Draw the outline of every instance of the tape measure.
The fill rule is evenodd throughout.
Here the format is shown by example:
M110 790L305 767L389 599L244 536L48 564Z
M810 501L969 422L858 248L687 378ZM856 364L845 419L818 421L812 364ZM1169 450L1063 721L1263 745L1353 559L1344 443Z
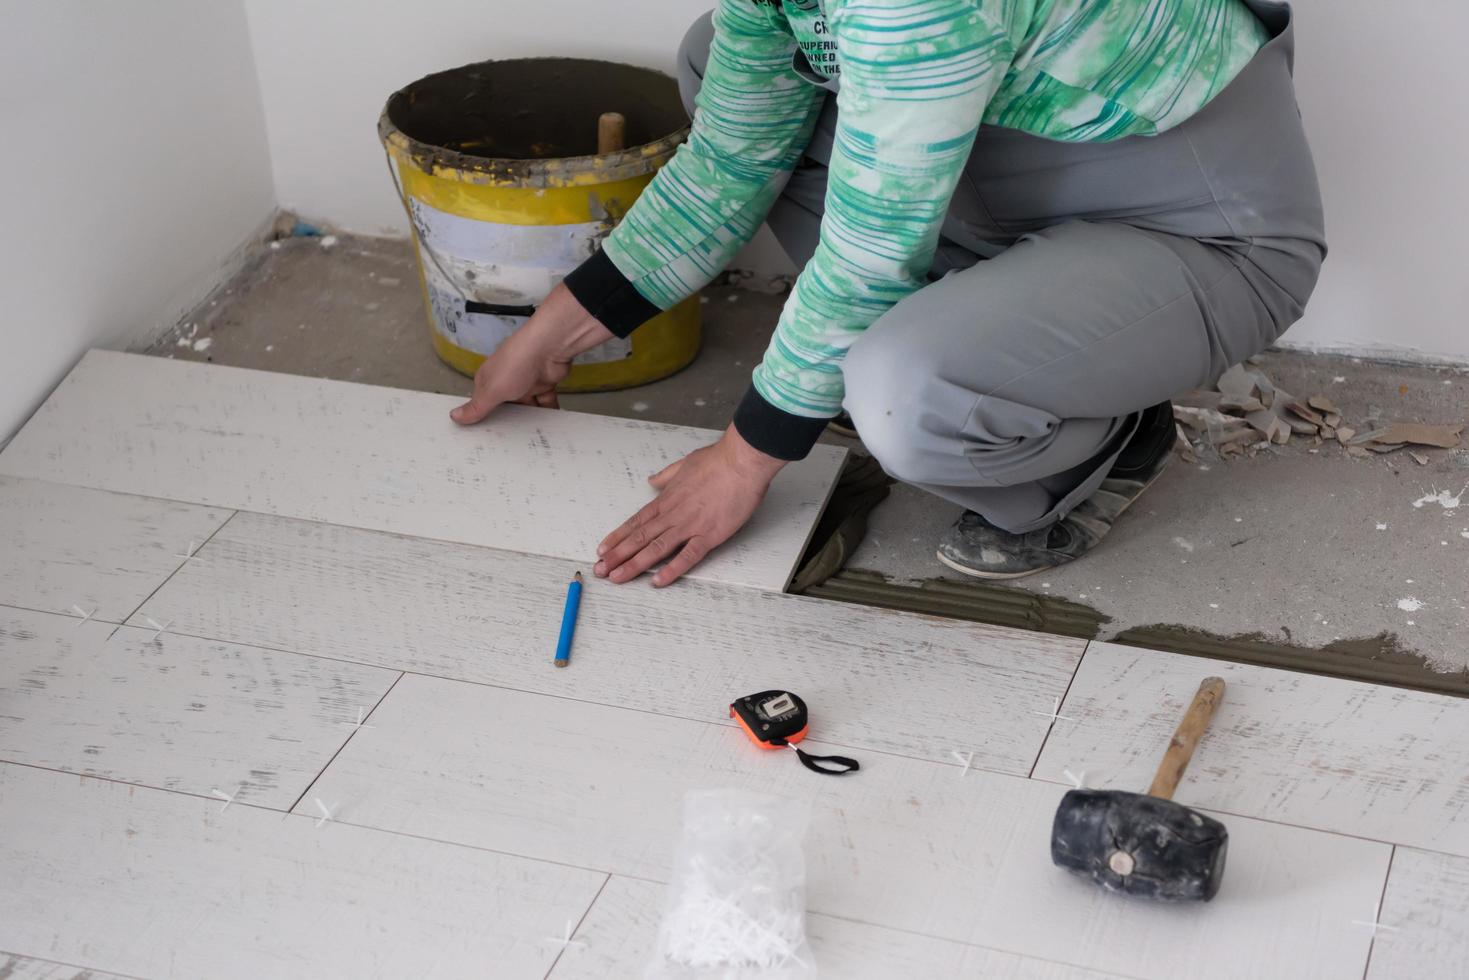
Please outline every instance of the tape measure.
M730 716L736 718L750 739L762 749L793 748L804 767L822 774L841 775L860 770L860 764L851 758L839 756L813 756L795 746L808 734L809 718L806 703L791 691L769 690L737 699L729 708ZM817 763L830 763L826 767Z

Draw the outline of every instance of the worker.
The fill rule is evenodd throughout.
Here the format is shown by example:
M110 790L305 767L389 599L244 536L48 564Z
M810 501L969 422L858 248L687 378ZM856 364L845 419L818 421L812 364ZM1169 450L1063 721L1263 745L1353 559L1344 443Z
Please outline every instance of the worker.
M862 441L889 474L963 508L952 527L934 529L939 560L981 578L1014 578L1070 562L1095 547L1170 460L1175 436L1169 396L1205 384L1269 345L1301 315L1326 253L1319 188L1292 87L1293 31L1289 5L1259 0L724 0L688 32L678 56L679 81L694 118L691 135L602 244L478 370L472 399L451 414L459 424L477 423L502 402L550 405L574 355L634 329L711 282L765 220L800 269L771 341L722 437L650 478L658 496L600 543L594 573L621 584L655 567L654 586L674 582L749 521L781 467L808 454L829 421L845 409Z

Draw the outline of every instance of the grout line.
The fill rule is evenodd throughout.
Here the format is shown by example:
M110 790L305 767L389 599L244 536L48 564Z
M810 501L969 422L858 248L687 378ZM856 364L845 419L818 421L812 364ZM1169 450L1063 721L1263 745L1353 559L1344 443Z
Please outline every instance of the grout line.
M124 974L103 967L89 966L57 960L41 956L37 956L10 950L0 950L0 958L9 957L45 964L50 964L80 971L73 980L84 978L94 972L103 972L111 976L125 978L129 980L146 980L146 978L132 974ZM12 975L8 971L0 975L0 979Z
M12 603L0 603L0 610L11 610L56 617L62 619L69 620L79 627L87 624L75 622L79 617L53 609L31 607ZM107 619L94 615L86 622L117 627L124 624L111 619Z
M1058 703L1053 710L1058 714L1065 708L1066 700L1093 641L1087 640L1081 654L1077 659L1076 664ZM1034 779L1036 770L1050 736L1059 719L1053 717L1037 750L1033 761L1025 778ZM1051 782L1046 780L1039 780L1045 782Z
M1209 814L1247 820L1254 822L1386 846L1393 848L1404 847L1419 851L1460 858L1469 858L1469 850L1464 853L1438 850L1424 845L1389 840L1346 831L1282 820L1254 814L1195 804L1184 804L1195 810ZM1066 786L1070 783L1039 777L1032 777L1035 782L1056 786ZM1174 796L1175 801L1181 803L1185 802ZM1002 776L1011 774L997 773Z
M396 686L403 677L405 672L400 671L398 675L360 721L352 730L347 737L311 780L303 791L287 809L286 813L293 813L295 809L317 783L321 777L351 741L366 724L372 715Z
M13 766L32 770L82 778L110 784L133 787L218 804L219 798L201 793L180 789L171 789L140 782L105 776L73 769L65 769L10 759L0 758L0 766ZM283 811L277 808L259 803L241 800L230 802L232 806L247 807L264 812L290 815L288 811Z
M811 913L826 918L863 926L887 930L918 938L957 945L965 948L995 952L1045 964L1057 965L1089 973L1100 970L1096 965L1055 959L1035 953L924 932L838 914L816 911ZM1109 980L1147 980L1146 976L1123 973L1115 970L1106 970L1105 977ZM629 877L623 874L618 877Z
M574 939L577 933L585 922L596 903L611 880L613 874L609 872L606 876L574 927L567 937L568 942L562 945L544 975L542 980L548 980L570 945L570 940Z
M595 874L610 874L606 869L589 867L555 859L541 857L465 842L333 818L332 823L338 826L352 827L357 830L488 853ZM63 770L27 763L0 759L0 770L9 766L115 785L140 788L150 792L213 804L221 802L218 798L182 790L170 789L69 770ZM300 814L246 801L235 801L231 805L279 816L283 823L287 818L314 822L319 818L312 814Z
M1379 897L1375 918L1380 922L1381 914L1385 907L1386 896L1394 859L1396 855L1397 845L1394 845L1389 855L1388 863ZM1373 928L1363 968L1363 980L1367 980L1370 973L1372 954L1375 948L1378 930Z
M122 621L124 625L134 616L189 563L190 558L185 558L177 565L175 569L146 596ZM234 510L218 525L194 551L193 555L199 554L219 532L236 517L240 511Z

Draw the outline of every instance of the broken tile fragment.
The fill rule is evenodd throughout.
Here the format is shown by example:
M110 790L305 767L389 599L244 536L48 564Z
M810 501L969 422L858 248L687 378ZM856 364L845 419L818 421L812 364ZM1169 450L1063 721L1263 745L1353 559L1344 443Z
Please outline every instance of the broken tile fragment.
M1309 397L1308 404L1313 408L1324 414L1335 414L1340 415L1340 411L1328 397L1319 394Z
M1464 424L1442 425L1434 425L1421 423L1391 422L1374 437L1375 441L1387 443L1404 443L1441 448L1457 448L1460 443L1460 434L1464 428Z
M1188 438L1185 430L1181 423L1175 422L1176 438L1175 450L1187 463L1197 463L1197 457L1192 443Z
M1176 396L1172 400L1175 407L1184 407L1215 410L1219 408L1223 396L1219 392L1194 389Z
M1262 411L1267 407L1257 397L1249 397L1241 399L1237 399L1231 396L1223 396L1220 400L1218 408L1221 412L1234 412L1246 414Z
M1241 400L1255 396L1256 382L1242 365L1234 365L1223 374L1216 384L1216 388L1227 398Z
M1286 406L1289 411L1298 417L1316 426L1324 425L1324 420L1322 416L1306 405L1298 401L1291 401Z
M1280 394L1271 381L1263 372L1256 371L1248 373L1255 385L1257 392L1257 396L1263 407L1271 408Z

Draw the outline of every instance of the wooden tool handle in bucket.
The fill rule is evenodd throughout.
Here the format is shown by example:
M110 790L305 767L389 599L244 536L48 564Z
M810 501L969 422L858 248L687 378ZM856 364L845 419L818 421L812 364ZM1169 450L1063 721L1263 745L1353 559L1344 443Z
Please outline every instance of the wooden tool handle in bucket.
M608 112L600 115L598 122L598 154L604 155L622 150L625 144L625 118L622 114L614 112Z
M1173 736L1146 795L1167 799L1171 799L1188 765L1198 742L1206 730L1218 705L1222 700L1226 682L1220 677L1209 677L1202 682L1193 700Z

